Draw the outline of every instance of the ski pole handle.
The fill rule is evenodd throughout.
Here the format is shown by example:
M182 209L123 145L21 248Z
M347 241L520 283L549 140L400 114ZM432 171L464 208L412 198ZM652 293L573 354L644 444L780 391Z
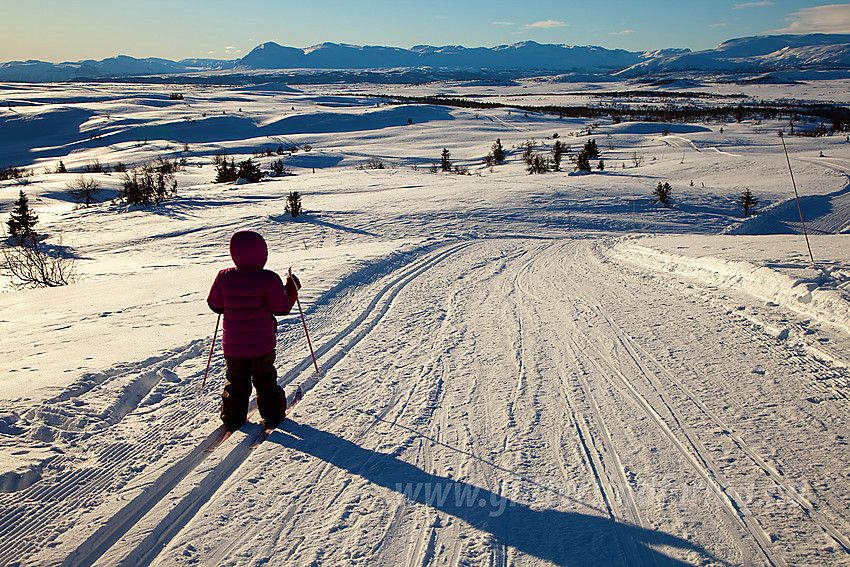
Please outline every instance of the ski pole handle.
M221 319L221 313L218 316L214 334L206 368L201 389L204 389L207 379L210 367L213 352Z

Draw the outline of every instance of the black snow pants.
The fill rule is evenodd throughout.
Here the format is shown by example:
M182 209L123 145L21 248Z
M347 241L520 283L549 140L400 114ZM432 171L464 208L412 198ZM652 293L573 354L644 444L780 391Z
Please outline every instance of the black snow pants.
M276 352L274 350L263 356L250 358L230 357L225 356L226 364L226 383L222 396L221 419L228 429L234 431L246 422L250 396L252 389L252 382L257 391L257 403L259 412L265 427L275 427L285 419L286 399L284 391L277 383L277 374L274 364Z

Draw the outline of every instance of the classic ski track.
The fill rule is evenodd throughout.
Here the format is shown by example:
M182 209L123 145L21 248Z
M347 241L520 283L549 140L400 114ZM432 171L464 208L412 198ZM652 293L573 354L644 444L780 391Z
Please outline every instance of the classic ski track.
M811 520L850 554L850 539L821 513L814 504L797 492L778 470L772 466L731 427L704 403L669 370L620 327L616 323L600 305L590 303L584 300L603 317L616 334L621 344L647 380L675 421L682 429L691 444L696 448L697 435L688 433L685 424L674 408L672 403L667 400L664 388L643 360L647 360L681 391L685 399L697 407L701 413L717 426L721 433L782 490L784 494L796 503ZM788 351L782 348L775 342L766 342L766 348L777 358L787 359ZM819 372L828 371L827 365L818 360L810 360L809 364L816 366ZM812 370L797 357L791 357L791 363L800 365L807 370ZM764 336L747 329L749 335L760 342L764 342ZM566 278L570 278L568 271L561 266ZM747 515L752 516L748 509ZM815 387L820 385L815 381ZM716 477L720 477L719 470ZM759 532L763 531L759 525Z
M559 371L559 379L570 419L576 426L576 432L583 458L601 496L623 557L629 565L641 565L654 563L654 558L648 557L641 545L621 533L620 522L649 529L641 517L627 478L625 476L623 467L613 445L610 432L603 419L597 403L589 385L580 372L575 373L582 393L583 404L571 393L563 375ZM546 304L545 300L532 292L527 284L523 286L523 278L540 259L540 249L517 271L515 278L516 287L523 295L541 304ZM582 366L578 353L583 351L574 344L570 354L575 365ZM595 425L600 434L595 436L591 431L588 417ZM576 412L579 405L583 405L587 411ZM610 458L613 462L613 474L611 465L606 464ZM624 487L619 491L615 490L615 486ZM578 417L580 412L584 419ZM618 503L623 502L624 508ZM597 448L597 441L601 446Z
M811 401L828 402L845 413L850 407L850 400L846 394L837 388L835 381L848 382L846 368L836 367L806 353L796 352L798 347L776 339L773 334L765 333L766 324L757 318L732 311L733 317L724 326L743 334L774 358L800 370L801 376L794 376L800 390ZM797 491L776 468L772 466L737 433L703 403L671 372L630 336L612 322L605 312L601 313L622 337L626 350L630 346L648 360L680 390L688 400L694 403L707 418L716 424L721 432L758 467L792 500L803 510L805 514L850 554L850 539L845 534L850 532L850 526L845 522L845 533L837 528L833 522L843 520L841 513L836 513L836 519L831 521L811 502ZM706 308L717 308L704 296L720 294L716 289L709 287L691 295L703 302ZM828 491L819 495L820 499L829 504L834 511L844 509L843 503L837 505L833 504L834 499ZM801 476L805 476L791 462L784 464L786 468L794 470ZM662 283L671 289L683 291L662 278ZM818 380L806 380L802 376L817 375ZM800 328L800 336L804 336L803 327L795 323L789 323ZM638 364L636 354L630 353Z
M735 519L737 524L751 536L768 562L778 567L783 567L787 564L784 559L775 549L758 521L735 490L722 481L725 477L702 447L696 436L688 432L685 421L670 403L665 400L662 387L658 385L652 374L630 348L624 338L625 334L607 315L599 304L588 300L576 287L576 295L592 309L603 317L649 383L657 393L675 425L682 433L686 441L682 441L672 428L656 409L637 389L628 377L621 372L618 366L610 361L592 342L588 342L589 347L596 351L601 359L621 383L622 388L609 379L612 384L635 401L656 424L691 465L693 469L716 495L730 517ZM592 356L590 359L607 378L609 374ZM576 284L568 270L561 266L565 278ZM691 401L695 401L693 397L689 397Z
M390 274L391 281L382 287L358 317L342 331L315 349L316 360L328 355L319 368L326 372L343 358L347 352L373 330L388 312L395 298L409 283L439 263L472 244L467 241L426 253L425 257L419 257ZM240 468L250 455L250 449L241 456L227 461L241 445L237 445L226 455L222 455L223 470L215 469L208 474L219 476L218 481L209 490L191 492L187 498L192 501L179 503L175 508L185 510L175 519L172 513L165 517L171 522L164 528L155 528L151 531L156 541L156 553L146 553L143 557L131 556L135 566L148 565L156 561L157 555L191 520L213 496ZM119 523L105 534L100 530L95 534L101 542L105 539L109 542L108 548L102 543L92 552L66 565L85 566L94 564L100 555L116 543L136 526L144 521L143 516L129 522L116 519L125 516L122 510L107 523ZM181 462L162 476L170 476L176 468L186 469L176 473L176 482L170 483L172 489L190 474L208 455L203 454L187 468ZM312 367L312 357L306 357L279 381L285 386ZM144 504L135 503L147 512L152 510L167 497L169 491L158 491ZM305 396L318 382L320 377L313 374L300 383ZM249 436L251 445L260 436L261 430ZM194 451L202 450L210 440L207 440ZM91 547L92 543L87 540L81 547ZM320 475L328 470L327 466L322 468ZM347 339L343 345L339 344L343 339Z

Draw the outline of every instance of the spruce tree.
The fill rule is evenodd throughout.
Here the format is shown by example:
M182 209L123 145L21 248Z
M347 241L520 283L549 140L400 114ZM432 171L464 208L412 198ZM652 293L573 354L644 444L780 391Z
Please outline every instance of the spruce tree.
M38 222L38 215L29 209L28 198L26 194L21 190L19 194L19 198L14 203L15 207L11 213L7 225L10 231L10 235L19 239L26 237L35 235L34 227Z
M556 140L556 141L553 147L553 158L552 156L553 170L556 171L561 171L561 163L563 155L566 150L566 144L563 144L560 140Z
M655 199L654 203L661 203L666 206L670 206L670 196L672 189L670 184L666 182L664 183L659 182L653 191L653 195Z
M737 203L743 210L745 217L749 216L750 213L754 211L756 206L758 205L758 201L756 197L752 194L749 188L745 188L745 189L738 198Z
M577 155L576 166L576 170L589 172L592 170L590 160L590 158L584 149Z
M598 148L594 138L585 143L584 150L590 159L597 158L601 155Z
M303 211L301 203L301 197L298 191L290 191L286 201L285 212L289 212L292 217L296 217L300 215Z
M250 183L255 183L260 181L264 175L260 167L249 158L249 159L239 163L238 168L237 177L245 180Z
M442 171L451 171L452 168L450 159L451 155L449 150L446 148L444 148L441 155L441 167Z
M492 155L495 163L500 164L506 160L506 156L500 140L498 138L492 147Z

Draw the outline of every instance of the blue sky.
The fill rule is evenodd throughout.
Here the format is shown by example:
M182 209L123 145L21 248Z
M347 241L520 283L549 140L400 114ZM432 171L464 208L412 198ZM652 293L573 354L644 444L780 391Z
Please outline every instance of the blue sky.
M545 43L591 45L637 51L682 46L697 50L711 48L728 39L770 33L850 33L850 4L775 0L733 1L607 0L603 2L560 0L415 0L363 0L352 2L337 0L250 0L239 3L219 0L0 0L0 10L5 24L0 35L0 61L22 60L69 61L104 58L122 54L138 57L235 59L246 54L255 46L268 40L292 47L307 47L324 42L410 47L419 44L489 47L529 40Z

